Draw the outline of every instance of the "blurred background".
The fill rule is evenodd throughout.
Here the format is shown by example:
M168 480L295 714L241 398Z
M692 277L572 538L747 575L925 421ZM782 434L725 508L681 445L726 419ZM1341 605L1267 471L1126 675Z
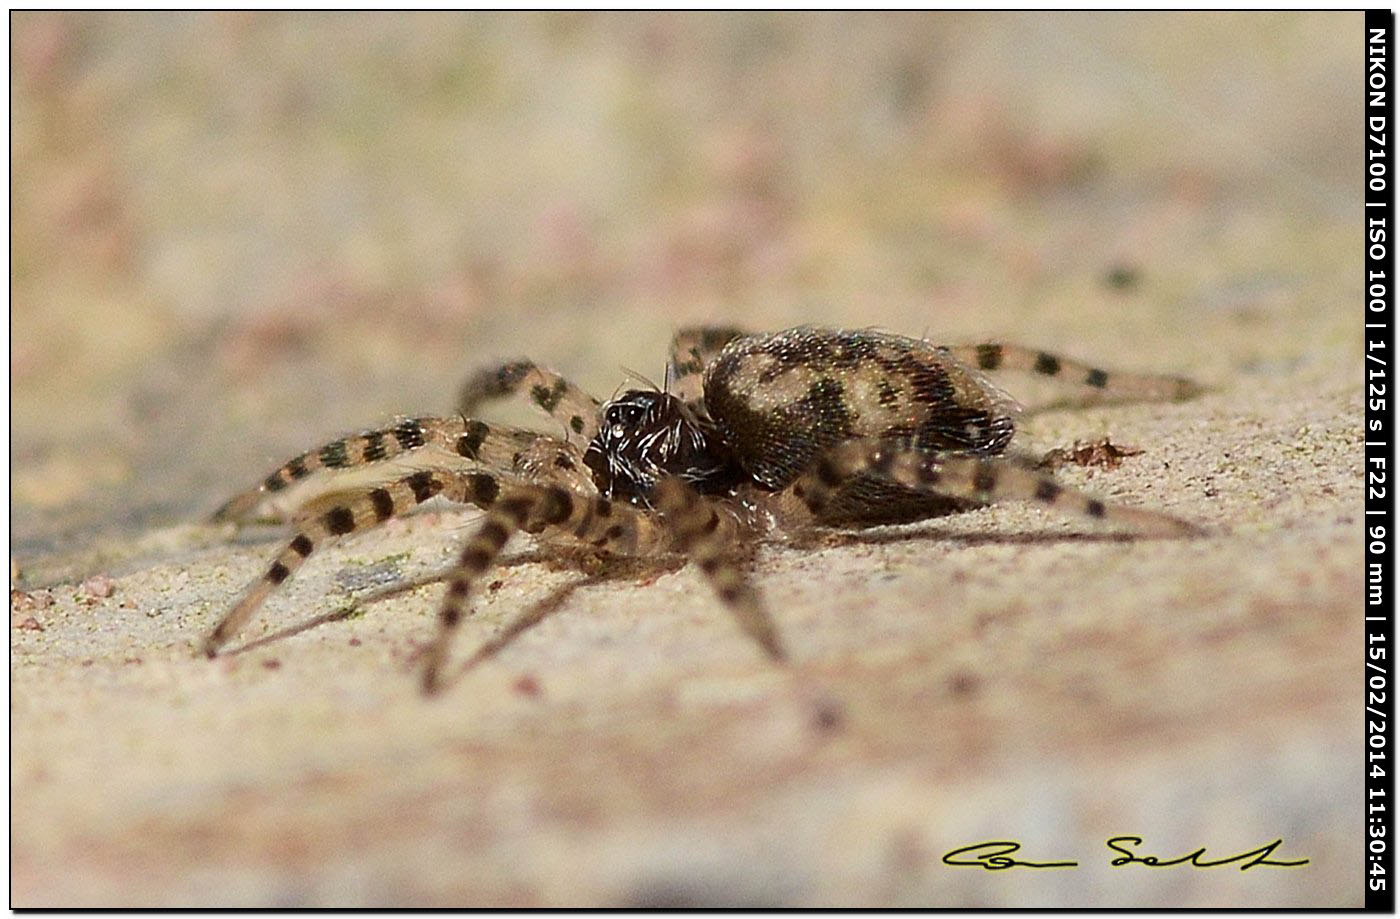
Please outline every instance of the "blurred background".
M949 341L1001 335L1120 366L1221 373L1219 351L1178 345L1247 334L1247 371L1296 365L1303 331L1314 346L1352 340L1310 305L1314 292L1355 285L1354 265L1343 259L1359 204L1356 16L1337 14L542 14L502 15L17 13L12 30L12 553L41 580L72 571L51 554L156 525L198 518L292 453L396 415L447 412L463 373L493 359L530 354L606 397L632 373L660 379L668 337L680 323L875 325Z

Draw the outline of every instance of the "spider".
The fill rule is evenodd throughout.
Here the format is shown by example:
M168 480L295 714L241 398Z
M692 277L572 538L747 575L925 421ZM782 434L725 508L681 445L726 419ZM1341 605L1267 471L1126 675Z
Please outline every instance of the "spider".
M1111 373L1028 347L995 343L948 347L881 331L804 328L754 335L733 327L683 328L672 341L664 389L632 389L603 404L556 373L525 359L503 363L469 377L460 392L456 417L419 417L328 443L292 459L215 512L218 520L245 520L272 495L320 471L329 479L355 466L378 475L377 481L315 497L290 516L296 533L206 638L203 649L211 658L245 625L267 598L319 548L339 537L374 527L436 496L482 508L486 515L448 573L435 637L422 656L421 686L429 695L441 688L451 641L467 612L469 594L517 531L613 556L692 558L748 636L775 662L787 658L778 630L741 564L743 548L811 527L855 527L915 521L1010 498L1122 526L1147 536L1185 536L1200 532L1194 525L1166 514L1103 501L1059 483L1029 460L1008 453L1018 406L983 374L1017 369L1077 384L1086 399L1181 400L1197 395L1200 387L1180 377ZM482 402L521 393L562 426L562 437L472 419Z

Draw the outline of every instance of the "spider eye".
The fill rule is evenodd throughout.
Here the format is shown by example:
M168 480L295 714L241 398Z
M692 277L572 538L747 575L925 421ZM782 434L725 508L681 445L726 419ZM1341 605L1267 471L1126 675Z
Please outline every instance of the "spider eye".
M645 410L638 406L627 404L613 405L607 412L607 420L611 423L614 436L620 436L623 428L637 426L643 419Z
M613 438L618 439L623 438L626 432L626 429L624 425L620 423L614 423L610 429L610 433Z

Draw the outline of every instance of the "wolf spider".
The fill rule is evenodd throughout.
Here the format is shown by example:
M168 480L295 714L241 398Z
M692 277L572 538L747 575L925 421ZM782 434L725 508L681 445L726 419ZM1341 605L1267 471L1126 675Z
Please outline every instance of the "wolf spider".
M874 330L845 331L803 327L757 336L729 326L682 329L672 341L664 390L630 390L603 404L552 371L525 360L504 363L470 377L460 391L457 417L421 417L334 441L292 459L217 511L216 520L244 520L270 496L322 469L329 473L394 461L377 483L320 496L293 513L294 536L207 637L203 649L211 657L245 625L270 594L302 565L315 549L338 537L373 527L436 496L481 508L487 513L447 575L436 636L422 657L422 691L439 690L451 640L468 609L468 595L517 530L623 557L691 557L744 630L772 660L786 657L777 629L738 558L761 538L818 526L852 527L917 520L1006 499L1028 500L1055 510L1121 525L1146 536L1185 536L1197 527L1166 514L1106 502L1061 484L1027 460L1004 455L1014 431L1015 403L984 377L984 371L1017 370L1068 380L1089 396L1142 400L1181 400L1200 392L1184 378L1111 373L1023 346L990 343L950 348ZM521 392L563 427L562 438L470 418L481 403Z

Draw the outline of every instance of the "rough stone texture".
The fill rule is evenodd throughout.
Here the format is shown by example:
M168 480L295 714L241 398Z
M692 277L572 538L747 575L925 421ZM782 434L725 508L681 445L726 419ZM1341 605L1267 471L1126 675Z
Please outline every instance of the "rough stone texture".
M1357 906L1362 890L1359 123L1360 15L556 16L63 15L14 15L11 701L12 905L341 905ZM1117 367L1189 373L1214 389L1194 404L1030 412L1021 445L1037 453L1104 436L1144 450L1112 470L1064 467L1066 481L1202 522L1212 534L1196 541L1135 541L1010 505L925 524L763 550L755 568L794 654L787 671L762 663L689 567L589 583L521 544L461 632L460 659L527 617L536 621L430 703L416 696L408 658L431 630L437 588L427 587L212 663L194 656L195 643L276 549L277 531L235 533L198 522L222 500L298 450L401 413L447 412L458 378L489 360L528 352L606 396L632 371L657 378L672 328L690 321L878 326L955 341L1000 335ZM318 555L250 629L257 638L334 611L350 588L422 574L444 563L476 515L438 506ZM1141 835L1145 852L1235 854L1283 837L1276 858L1310 858L1302 869L1110 867L1106 838ZM1079 869L989 872L939 863L956 846L1009 837L1033 860L1079 860ZM1034 406L1055 394L1007 378Z

